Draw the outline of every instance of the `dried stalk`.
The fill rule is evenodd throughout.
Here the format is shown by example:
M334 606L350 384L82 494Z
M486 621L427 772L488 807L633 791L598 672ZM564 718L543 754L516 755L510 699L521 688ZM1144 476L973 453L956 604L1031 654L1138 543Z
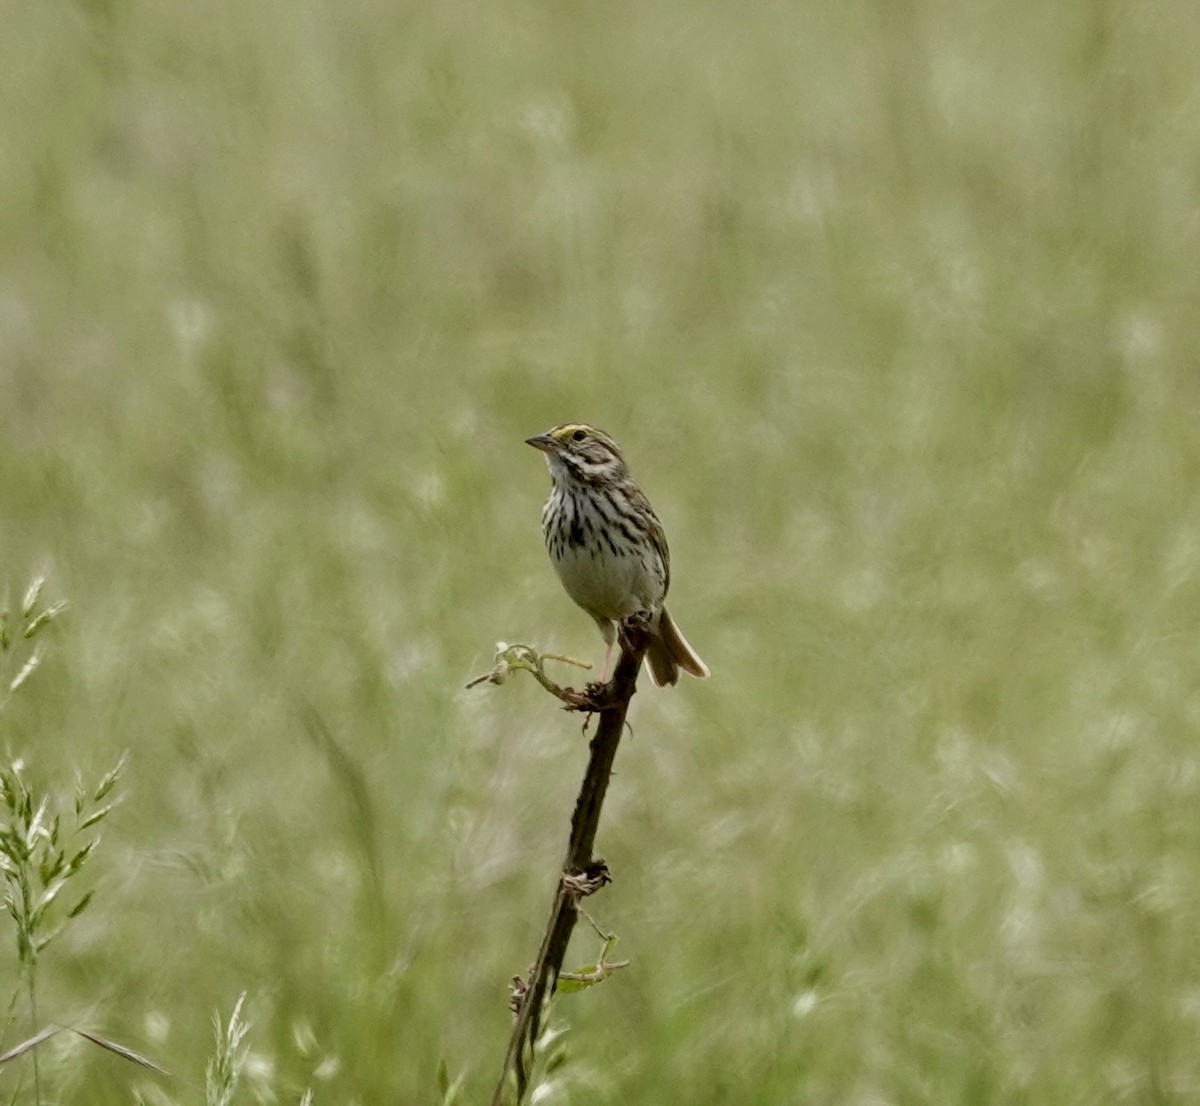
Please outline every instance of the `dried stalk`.
M573 813L566 857L538 956L526 981L514 979L513 999L516 1016L500 1076L491 1101L493 1106L503 1106L510 1073L516 1076L517 1104L523 1101L528 1084L527 1060L532 1061L545 999L556 987L568 945L579 914L579 900L610 881L604 861L593 857L594 843L610 775L648 640L645 621L635 616L625 620L620 627L620 655L613 677L607 684L589 684L583 693L551 683L537 665L521 664L536 675L541 683L572 710L599 714L599 722L589 748L589 760Z

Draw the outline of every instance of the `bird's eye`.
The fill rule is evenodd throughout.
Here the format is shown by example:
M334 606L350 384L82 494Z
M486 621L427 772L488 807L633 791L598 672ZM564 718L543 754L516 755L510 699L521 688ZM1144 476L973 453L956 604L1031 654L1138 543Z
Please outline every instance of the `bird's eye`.
M578 442L582 442L586 436L585 432L581 429L580 429L573 432L571 436L573 441Z

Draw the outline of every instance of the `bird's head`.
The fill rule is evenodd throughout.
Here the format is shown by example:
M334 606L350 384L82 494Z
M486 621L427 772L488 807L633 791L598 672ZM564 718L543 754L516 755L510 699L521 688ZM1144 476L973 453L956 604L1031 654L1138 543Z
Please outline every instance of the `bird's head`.
M526 439L526 443L545 453L550 473L556 481L562 479L583 483L594 483L624 478L627 474L624 459L615 441L603 431L585 424L571 423L557 426L543 434Z

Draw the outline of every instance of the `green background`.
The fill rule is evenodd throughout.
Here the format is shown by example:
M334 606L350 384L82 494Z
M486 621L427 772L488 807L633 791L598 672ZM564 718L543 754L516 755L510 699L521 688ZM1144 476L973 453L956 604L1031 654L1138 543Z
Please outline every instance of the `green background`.
M76 1020L149 1054L176 1075L165 1081L79 1043L46 1046L42 1097L73 1102L199 1102L214 1011L247 990L251 1053L245 1102L436 1103L440 1061L474 1103L490 1093L508 1033L507 982L535 953L587 748L578 726L529 680L465 691L502 638L600 659L600 638L553 578L537 525L547 474L522 439L559 421L593 421L619 439L672 539L672 611L714 676L637 696L598 842L617 879L591 906L633 965L605 985L556 1005L570 1048L542 1103L1184 1103L1200 1098L1200 753L1200 330L1200 90L1193 4L812 0L811 4L433 2L9 2L0 50L0 573L15 596L36 570L71 608L48 635L46 663L0 718L3 742L41 786L67 793L131 750L123 795L90 869L97 898L39 969L43 1019Z

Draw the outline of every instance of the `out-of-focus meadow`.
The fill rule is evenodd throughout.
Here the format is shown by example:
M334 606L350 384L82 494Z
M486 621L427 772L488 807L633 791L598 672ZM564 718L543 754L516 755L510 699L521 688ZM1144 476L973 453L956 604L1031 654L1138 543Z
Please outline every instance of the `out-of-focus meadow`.
M506 983L534 956L587 741L532 680L465 692L501 638L600 659L595 627L563 595L540 546L544 464L521 440L558 421L587 419L617 436L672 537L674 611L714 678L637 696L599 840L617 882L589 904L633 965L601 987L556 1004L570 1048L542 1103L1184 1103L1200 1098L1200 428L1199 33L1192 4L865 2L803 4L207 3L8 4L0 56L0 568L13 599L36 571L71 609L46 631L44 663L0 715L3 747L39 786L68 795L130 750L122 796L87 871L97 896L38 965L39 1018L81 1023L148 1054L175 1074L164 1080L65 1037L43 1046L42 1098L85 1102L200 1102L213 1014L246 990L250 1035L244 1102L436 1103L439 1063L478 1102L495 1080L508 1030ZM20 1101L33 1100L27 1058L0 1073ZM0 930L0 984L18 986L15 942ZM30 1031L21 1001L0 1048Z

